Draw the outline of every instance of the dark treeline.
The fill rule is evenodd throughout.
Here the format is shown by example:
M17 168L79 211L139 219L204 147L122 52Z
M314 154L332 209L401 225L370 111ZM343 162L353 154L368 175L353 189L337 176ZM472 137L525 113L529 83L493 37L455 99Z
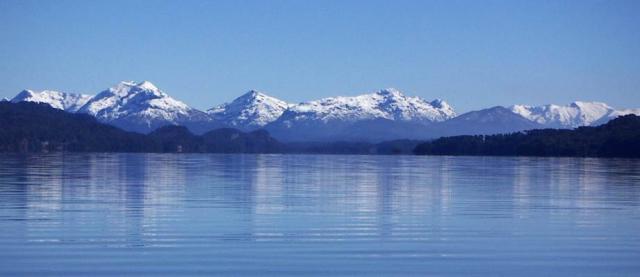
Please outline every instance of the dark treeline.
M357 142L347 142L343 141L333 142L315 142L291 143L285 144L286 152L291 153L303 153L326 154L368 154L391 155L405 154L406 155L412 154L413 149L420 143L424 141L412 140L394 140L379 143Z
M40 104L23 102L19 103L0 102L0 152L32 152L55 151L67 151L80 152L84 151L111 152L119 151L128 152L142 152L153 151L154 147L145 135L127 132L112 126L99 123L93 117L83 114L73 114L52 108L46 104Z
M246 133L236 129L228 128L217 129L207 132L202 135L193 135L186 127L180 126L164 126L154 131L147 136L156 144L161 147L160 152L179 152L202 153L280 153L285 150L285 146L280 143L269 135L267 131L261 130Z
M205 152L228 153L268 153L283 152L283 146L264 131L256 131L247 133L232 129L219 129L208 132L200 136L194 135L184 127L178 126L167 126L160 128L148 135L124 131L119 128L97 122L95 118L82 114L73 114L52 108L46 104L40 104L24 102L16 103L0 102L0 152L42 152L57 151L80 152Z
M585 157L631 157L636 158L640 157L640 117L633 115L626 115L613 120L606 124L596 127L582 127L572 130L545 129L498 135L455 136L442 138L420 144L415 148L414 153L420 155L483 155L506 156L562 156Z

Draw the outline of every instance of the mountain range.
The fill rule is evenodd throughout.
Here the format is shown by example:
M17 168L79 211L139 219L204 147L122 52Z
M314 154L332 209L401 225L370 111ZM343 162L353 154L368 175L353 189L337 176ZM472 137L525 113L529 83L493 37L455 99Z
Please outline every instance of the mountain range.
M77 94L48 90L40 91L24 90L16 95L10 102L30 102L45 103L54 108L72 113L89 114L101 122L116 126L128 131L149 133L160 127L168 125L182 125L197 135L214 129L226 127L247 131L266 129L276 138L284 142L307 141L361 141L374 142L397 139L427 139L445 136L507 133L533 129L553 128L568 129L584 126L596 126L622 115L633 114L640 115L640 109L619 110L599 102L585 102L577 101L567 105L552 104L540 106L516 105L505 107L499 106L458 115L448 103L439 99L428 101L419 97L408 96L395 89L385 89L372 93L348 97L333 97L293 104L278 99L257 91L251 90L230 102L215 106L205 111L201 111L173 98L148 81L139 82L125 81L94 95Z

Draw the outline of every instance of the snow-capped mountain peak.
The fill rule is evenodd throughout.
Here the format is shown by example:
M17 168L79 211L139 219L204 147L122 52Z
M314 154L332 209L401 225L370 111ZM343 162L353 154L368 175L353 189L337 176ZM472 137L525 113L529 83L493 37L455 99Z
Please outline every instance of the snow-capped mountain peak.
M410 97L393 88L387 88L374 93L348 97L343 96L326 98L320 100L304 102L289 108L297 119L309 119L320 120L326 122L334 120L340 120L353 121L373 119L383 119L405 121L412 121L433 122L442 121L454 117L455 113L451 107L445 102L441 100L437 100L429 102L419 97Z
M264 103L273 104L281 106L284 105L288 105L287 103L279 99L270 96L255 90L251 90L233 100L230 104L236 104L234 105L243 104L255 104Z
M85 105L80 111L91 114L99 118L108 119L114 119L133 114L139 114L150 119L157 118L162 118L168 120L173 120L180 116L187 116L191 108L183 102L174 99L163 92L150 82L146 81L138 83L125 81L120 83L113 87L98 94Z
M48 104L54 108L71 112L74 112L81 108L84 104L93 97L89 95L68 93L50 90L36 91L26 89L22 91L15 96L11 101L15 103L24 101L29 102L44 103Z
M551 104L539 106L519 105L514 105L510 107L513 112L533 121L548 127L559 128L575 128L575 127L592 125L613 113L615 109L604 103L600 102L594 102L576 101L567 105L559 105Z
M278 120L268 125L266 129L275 137L285 141L312 141L345 140L377 141L389 139L406 138L423 138L424 132L438 123L454 117L455 113L447 103L441 100L427 101L419 97L408 96L396 89L388 88L371 93L354 96L340 96L305 102L289 107Z
M155 85L148 81L145 81L137 83L133 81L123 81L115 86L110 88L106 91L102 92L106 94L109 92L114 95L117 95L124 98L131 94L139 94L141 93L146 95L153 96L161 97L168 96L155 86Z
M405 97L405 95L401 92L398 90L394 88L385 88L387 89L383 89L375 93L376 94L377 94L384 97Z
M436 99L432 101L431 100L430 104L435 107L437 108L446 109L452 109L452 108L448 103L441 99Z
M210 109L206 112L216 120L223 122L225 125L242 129L247 130L260 128L278 119L282 114L290 105L282 100L269 96L261 92L255 90L251 90L232 101L233 102L223 104Z
M155 85L148 81L144 81L135 85L143 89L145 89L151 91L160 91Z
M210 120L204 113L190 107L186 104L171 97L159 89L153 83L146 81L140 82L124 81L108 89L101 92L85 104L78 112L91 114L101 121L113 124L128 130L143 132L148 132L158 127L169 124L188 124L194 122L205 122Z

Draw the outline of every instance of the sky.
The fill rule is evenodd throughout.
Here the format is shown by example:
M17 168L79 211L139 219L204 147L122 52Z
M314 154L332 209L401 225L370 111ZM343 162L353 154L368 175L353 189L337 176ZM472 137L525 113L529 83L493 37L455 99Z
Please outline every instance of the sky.
M149 80L171 96L199 109L205 109L231 100L249 90L255 89L290 102L297 102L341 95L356 95L393 87L407 94L428 99L442 98L460 112L500 105L557 103L564 104L577 100L602 101L619 108L640 108L640 1L589 1L521 1L515 0L493 1L269 1L46 1L0 0L0 97L12 97L23 89L51 89L69 92L95 94L124 80Z

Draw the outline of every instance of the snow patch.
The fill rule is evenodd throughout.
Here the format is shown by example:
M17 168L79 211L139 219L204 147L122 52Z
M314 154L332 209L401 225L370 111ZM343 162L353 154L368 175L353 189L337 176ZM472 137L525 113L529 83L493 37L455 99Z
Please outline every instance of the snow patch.
M90 95L68 93L50 90L38 91L28 90L24 90L18 94L10 101L15 103L24 101L27 102L44 103L49 105L54 108L71 112L75 112L79 109L93 97Z

